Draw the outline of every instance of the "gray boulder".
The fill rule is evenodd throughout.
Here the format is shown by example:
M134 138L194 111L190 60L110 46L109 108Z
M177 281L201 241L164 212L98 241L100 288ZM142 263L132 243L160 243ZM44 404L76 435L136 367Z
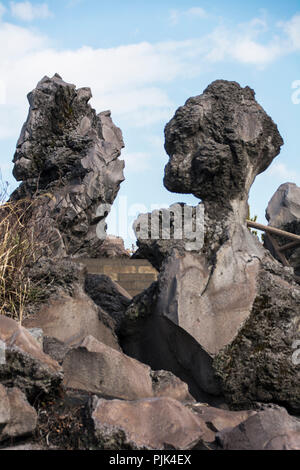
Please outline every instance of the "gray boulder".
M293 344L298 338L300 321L299 310L300 290L293 278L292 271L276 262L246 226L248 211L248 193L255 176L265 170L279 152L283 142L275 124L255 100L253 91L248 87L242 88L235 82L216 81L207 88L202 95L188 100L165 128L166 149L170 156L165 172L164 185L173 192L190 192L201 198L205 209L203 247L193 250L180 240L176 243L172 240L161 249L160 242L150 241L144 230L138 244L150 260L159 260L160 272L157 284L133 301L122 324L122 345L125 352L157 369L169 370L188 383L196 399L203 399L203 393L209 395L208 401L224 396L227 402L237 408L247 408L257 401L284 403L294 410L300 410L300 382L299 365L292 362ZM192 222L183 219L182 225Z
M300 187L293 183L285 183L280 186L272 197L268 204L266 211L266 217L270 226L289 232L300 235ZM284 255L289 263L294 269L295 273L299 278L300 274L300 244L292 247L284 252ZM279 246L285 245L292 242L292 240L274 235L273 235ZM271 253L276 257L276 253L267 238L265 244L266 248L270 249Z
M65 83L57 73L52 78L44 77L28 96L30 107L28 117L22 129L14 157L14 175L17 180L22 182L18 189L11 196L12 201L26 197L39 203L32 207L31 222L42 241L47 242L47 253L57 255L89 255L96 256L103 240L99 239L96 232L97 223L103 220L110 210L108 205L105 210L96 212L100 204L111 205L117 195L121 183L124 179L123 172L124 162L118 159L124 145L121 131L112 122L109 111L97 114L88 103L92 95L89 88L76 89L75 85Z
M99 448L107 450L162 450L166 449L181 450L188 450L193 448L199 441L206 430L205 424L192 412L179 402L171 398L153 398L134 401L93 399L91 410L91 414L94 426L94 431Z
M279 187L272 197L268 204L266 211L266 217L270 225L274 227L279 228L286 226L296 220L300 221L300 188L294 183L285 183L279 186Z

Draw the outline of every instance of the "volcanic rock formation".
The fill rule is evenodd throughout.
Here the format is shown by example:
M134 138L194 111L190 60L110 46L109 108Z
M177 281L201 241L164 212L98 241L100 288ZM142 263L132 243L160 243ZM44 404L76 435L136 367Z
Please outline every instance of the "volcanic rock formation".
M0 446L12 449L178 449L300 449L300 422L274 403L283 404L289 411L300 413L299 362L292 348L299 343L300 319L300 287L294 281L294 271L277 262L246 227L248 192L256 175L265 170L279 152L283 142L275 124L255 100L253 91L234 82L216 81L201 96L189 99L166 127L166 149L170 156L164 180L167 189L178 192L190 192L203 200L194 207L179 203L161 211L141 215L135 224L139 248L137 256L146 256L160 272L158 280L134 299L105 275L90 274L75 256L96 257L102 255L127 256L120 240L104 242L97 237L96 227L99 221L103 230L105 217L123 179L123 163L118 158L123 144L121 131L114 126L107 111L97 115L88 103L91 96L90 89L77 89L56 75L51 79L45 77L29 96L30 111L17 146L14 174L22 182L11 198L12 202L28 198L28 228L39 229L36 233L46 250L25 267L32 295L20 315L24 325L0 314Z
M157 284L136 299L129 308L121 330L124 351L155 368L170 370L189 383L191 392L199 399L203 398L202 392L217 396L222 394L231 405L240 408L249 406L255 401L283 403L293 409L300 410L300 382L299 365L292 363L292 344L299 337L300 319L300 290L293 278L292 271L277 263L246 227L248 193L256 175L265 170L280 151L283 141L275 124L255 100L254 93L249 87L241 88L237 83L218 80L210 85L202 95L189 99L183 107L179 108L165 129L165 146L170 158L165 170L164 184L170 191L193 194L201 199L205 209L203 249L182 249L182 241L152 241L141 237L137 230L139 248L151 262L158 259L162 268ZM182 226L191 221L182 219ZM159 243L165 243L162 251Z
M32 220L38 221L43 238L48 241L48 254L65 255L89 255L95 257L102 243L96 233L97 223L103 219L109 211L109 207L116 197L121 183L124 179L123 173L124 163L118 158L124 145L121 131L113 123L108 110L97 114L88 103L92 96L90 88L76 89L75 85L65 83L59 75L55 74L52 78L44 77L28 96L30 107L28 117L22 129L14 158L14 168L13 173L16 179L23 182L11 197L14 201L28 196L30 200L39 198L39 203L32 216ZM97 211L100 204L108 204L104 208Z

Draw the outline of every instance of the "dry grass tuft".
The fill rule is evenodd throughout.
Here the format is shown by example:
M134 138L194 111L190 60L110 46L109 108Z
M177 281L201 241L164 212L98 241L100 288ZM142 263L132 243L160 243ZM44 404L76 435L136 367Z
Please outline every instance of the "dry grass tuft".
M33 200L22 199L16 202L9 201L5 203L7 186L0 181L0 313L8 316L22 323L25 313L26 307L30 302L37 301L42 295L41 290L37 284L33 284L28 274L29 269L42 255L43 251L43 247L41 243L45 244L45 240L41 242L42 238L38 232L39 225L29 223L34 206L40 202L37 198Z

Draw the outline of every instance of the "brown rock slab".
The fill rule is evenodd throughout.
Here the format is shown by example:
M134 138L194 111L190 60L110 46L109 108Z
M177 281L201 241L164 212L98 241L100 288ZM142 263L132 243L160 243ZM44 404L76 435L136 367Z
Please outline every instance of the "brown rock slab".
M132 400L144 397L152 396L152 383L149 367L98 341L91 336L87 336L79 346L70 350L63 361L64 379L63 383L66 388L77 389L107 397L113 397Z
M98 340L115 349L120 350L117 338L111 328L103 323L100 318L101 313L100 309L88 296L79 285L75 294L71 296L66 293L62 292L57 296L49 299L47 303L41 305L39 312L25 320L24 325L28 328L41 328L45 336L52 337L65 344L71 346L78 344L88 335L92 335Z
M106 449L148 449L153 450L170 449L187 450L193 448L200 440L204 432L205 426L198 417L179 402L171 398L152 398L135 401L123 401L117 400L107 401L103 399L95 399L92 414L92 418L94 422L95 434L99 442L100 447Z
M37 424L37 414L34 408L30 406L24 394L18 388L14 387L6 390L9 403L9 408L10 413L9 420L0 433L0 440L4 440L10 438L15 438L28 435L34 432Z
M233 411L212 407L202 404L196 403L198 404L191 405L190 407L194 412L198 414L205 423L207 427L207 431L203 437L203 441L211 443L215 441L217 433L226 429L234 428L245 421L251 416L255 415L258 412L251 410Z
M195 401L189 391L188 385L173 374L168 371L160 370L162 371L151 371L151 375L153 384L153 393L155 397L167 397L175 399L181 402L191 402Z
M217 438L224 450L300 450L300 421L289 415L285 409L279 407L276 409L267 409L249 417L246 421L232 429L225 429L217 434Z
M67 389L78 390L99 395L104 397L115 398L119 398L131 400L148 397L170 397L183 402L192 402L194 401L189 392L188 385L168 371L152 371L148 366L137 361L121 352L117 351L98 341L91 336L87 336L79 346L69 349L64 355L63 367L64 373L64 385Z

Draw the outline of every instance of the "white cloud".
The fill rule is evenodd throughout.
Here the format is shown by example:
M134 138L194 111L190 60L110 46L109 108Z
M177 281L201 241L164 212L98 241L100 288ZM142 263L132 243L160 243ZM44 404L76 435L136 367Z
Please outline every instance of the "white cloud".
M288 168L285 164L281 163L275 163L268 169L266 175L268 174L279 179L283 182L293 182L298 183L300 178L300 176L297 171Z
M0 41L8 44L8 48L0 50L0 79L6 83L6 106L0 105L0 126L6 123L6 113L14 114L14 124L10 131L18 132L26 115L28 105L26 99L27 93L36 86L37 82L45 75L52 76L56 71L67 81L75 83L77 87L84 86L90 86L94 95L91 103L96 110L111 109L114 118L119 116L131 126L148 126L155 122L164 120L172 115L173 105L168 96L161 88L162 84L167 83L180 76L186 76L187 61L184 57L184 51L186 47L181 42L156 44L142 43L108 49L94 49L86 46L76 50L58 51L49 47L46 39L33 33L26 29L7 24L0 24ZM3 128L2 137L8 133Z
M126 171L133 173L140 173L149 169L150 169L151 165L151 157L149 153L141 152L126 153L126 149L122 153L122 157L125 161L125 171L128 172Z
M178 79L199 76L206 67L212 67L212 62L235 61L252 66L262 67L281 56L291 52L291 41L297 45L297 15L288 22L280 26L281 38L274 37L266 43L258 35L268 27L263 20L255 19L240 28L230 30L224 27L213 30L211 34L194 39L182 41L170 41L153 44L145 42L105 49L88 47L84 47L74 50L57 50L51 46L49 39L40 34L29 29L0 21L0 44L6 44L0 50L0 72L2 93L5 88L6 102L2 97L0 105L0 139L18 135L28 109L26 95L44 75L53 76L56 71L67 81L75 83L77 87L90 86L93 93L92 104L98 112L105 109L111 109L113 118L116 122L121 121L132 127L150 126L154 123L168 120L173 116L174 107L168 95L164 90L165 85Z
M179 23L180 19L185 17L188 18L204 18L208 17L206 12L203 8L199 7L194 7L186 10L172 9L169 13L169 20L172 25L176 25Z
M22 2L10 2L11 13L14 17L23 21L30 22L36 19L43 19L53 16L49 9L48 5L45 3L38 4L34 4L28 1Z
M265 65L273 61L282 54L282 47L278 44L276 42L265 45L260 44L250 39L246 38L235 44L232 48L231 53L232 57L238 60L239 62L257 65Z
M194 7L185 11L184 14L186 14L188 16L196 17L201 18L205 18L207 17L207 13L206 12L203 8L199 7Z
M267 42L260 39L260 35L269 29L265 20L259 18L255 18L248 22L240 25L234 30L230 30L224 26L218 27L209 35L210 46L208 48L206 59L212 62L216 62L231 59L245 64L254 65L261 68L281 57L294 51L296 48L291 46L291 39L290 35L292 34L287 25L295 25L294 16L289 23L280 23L280 35L273 35Z
M281 26L284 30L288 37L291 43L291 47L296 50L300 48L300 14L296 14L290 21L284 23L280 23L279 26Z
M25 28L20 27L9 23L0 23L0 44L5 44L5 47L0 47L0 68L4 69L18 62L21 58L26 57L36 51L40 50L46 46L47 42L46 38ZM4 77L1 73L2 80Z

